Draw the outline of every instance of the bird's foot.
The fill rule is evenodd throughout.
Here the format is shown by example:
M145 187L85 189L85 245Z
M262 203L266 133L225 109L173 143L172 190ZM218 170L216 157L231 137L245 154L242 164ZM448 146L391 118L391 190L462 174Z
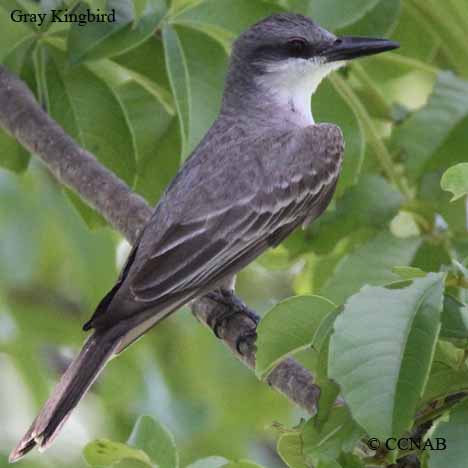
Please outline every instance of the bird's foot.
M208 293L207 297L216 302L226 310L219 312L219 308L215 307L207 323L218 338L222 339L224 337L219 333L225 326L228 321L238 314L242 314L250 319L253 323L253 330L245 334L239 336L236 341L236 348L240 354L245 354L245 350L255 342L257 336L255 331L260 319L258 315L250 309L238 298L234 295L233 291L220 288L218 290Z
M236 341L236 347L237 351L240 355L244 356L254 347L257 337L257 333L255 328L253 331L239 336Z

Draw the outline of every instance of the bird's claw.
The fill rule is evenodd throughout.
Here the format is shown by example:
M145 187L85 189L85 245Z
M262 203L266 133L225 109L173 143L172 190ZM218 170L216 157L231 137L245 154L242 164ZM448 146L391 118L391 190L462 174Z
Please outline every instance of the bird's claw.
M239 336L236 341L236 348L238 353L243 356L246 355L249 350L253 347L255 343L257 338L257 334L256 330L252 330L254 331Z
M214 292L210 292L207 296L212 300L216 302L220 305L227 308L227 310L221 313L217 312L217 307L213 310L212 315L208 320L208 324L212 329L214 333L220 340L224 337L219 332L232 317L238 314L242 314L248 317L253 322L254 326L253 331L238 337L236 341L236 348L240 354L244 354L241 350L246 343L254 342L256 338L256 332L255 330L259 322L260 318L257 314L247 307L241 300L237 298L231 290L220 289Z

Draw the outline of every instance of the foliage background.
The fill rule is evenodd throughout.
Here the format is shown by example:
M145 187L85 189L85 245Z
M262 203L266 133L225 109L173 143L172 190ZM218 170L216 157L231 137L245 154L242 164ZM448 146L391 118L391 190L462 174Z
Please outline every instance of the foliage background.
M366 285L379 286L424 272L445 272L450 293L460 301L458 311L468 299L466 260L468 253L465 165L448 174L445 186L461 195L455 203L439 183L448 167L467 161L468 103L467 0L403 0L171 0L112 0L107 3L118 10L118 21L115 25L17 24L8 15L16 7L32 13L61 7L62 1L0 0L0 61L26 81L48 112L81 144L154 205L179 166L217 115L230 43L246 27L270 13L285 9L306 13L337 34L389 36L401 42L402 49L353 64L323 84L312 102L315 120L339 123L347 141L345 167L335 200L325 215L306 232L300 232L247 268L238 278L238 294L262 314L286 296L319 294L340 305ZM0 130L0 376L0 465L6 465L7 453L28 425L67 361L84 339L80 327L114 280L128 248L100 217L51 177L45 168ZM173 316L110 365L46 456L33 455L22 463L25 467L84 466L81 449L96 436L125 442L139 414L148 414L165 424L175 436L183 467L200 458L218 454L229 459L249 458L270 467L285 466L274 450L279 426L292 427L305 415L256 379L184 310ZM465 344L438 344L435 361L448 362L444 379L456 384L432 393L435 398L468 387L463 360L457 353ZM302 362L316 369L312 356L301 353ZM105 1L91 0L89 7L105 9ZM68 1L67 8L85 8L89 5ZM384 317L377 317L376 330Z

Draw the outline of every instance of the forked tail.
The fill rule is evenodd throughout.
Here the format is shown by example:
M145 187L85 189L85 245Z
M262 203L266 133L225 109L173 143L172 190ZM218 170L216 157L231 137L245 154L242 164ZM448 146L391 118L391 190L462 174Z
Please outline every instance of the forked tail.
M116 328L103 332L96 332L88 338L79 354L72 362L61 378L58 384L27 432L10 455L9 461L14 462L18 460L37 445L40 451L47 449L51 444L75 407L85 394L113 354L121 339L122 335Z

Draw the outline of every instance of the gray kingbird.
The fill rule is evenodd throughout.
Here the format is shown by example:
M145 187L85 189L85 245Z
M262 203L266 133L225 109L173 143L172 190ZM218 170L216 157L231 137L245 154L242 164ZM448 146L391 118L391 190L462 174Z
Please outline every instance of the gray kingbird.
M358 37L337 37L306 17L295 14L277 14L264 19L240 35L233 46L220 112L217 119L175 177L154 210L152 217L134 246L116 284L99 304L93 316L83 328L95 330L66 371L30 428L10 455L10 461L16 461L37 445L40 450L45 450L52 442L68 417L110 358L121 352L148 330L177 309L197 297L214 290L270 247L276 246L297 227L311 222L323 212L333 196L341 168L344 149L342 131L331 123L315 124L311 108L311 97L324 77L350 59L378 53L397 48L398 44L389 40Z

